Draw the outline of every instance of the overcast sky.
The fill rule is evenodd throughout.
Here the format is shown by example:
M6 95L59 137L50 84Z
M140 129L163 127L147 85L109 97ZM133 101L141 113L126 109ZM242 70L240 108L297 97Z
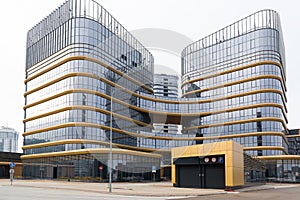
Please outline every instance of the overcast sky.
M154 28L170 30L181 34L194 41L202 38L228 25L261 9L273 9L279 12L283 29L286 53L287 67L288 109L289 129L300 128L300 120L297 119L300 114L300 91L299 93L300 73L299 51L300 43L300 20L299 3L295 0L250 0L246 1L236 0L211 0L207 1L201 0L96 0L106 9L129 31L147 28ZM19 0L9 1L8 0L0 2L0 52L1 63L0 66L0 89L1 93L0 102L0 125L12 127L21 134L23 131L23 115L24 97L23 99L24 88L26 44L26 34L28 30L64 2L64 0ZM155 63L161 65L169 66L177 71L180 66L180 61L179 57L152 49L155 57Z

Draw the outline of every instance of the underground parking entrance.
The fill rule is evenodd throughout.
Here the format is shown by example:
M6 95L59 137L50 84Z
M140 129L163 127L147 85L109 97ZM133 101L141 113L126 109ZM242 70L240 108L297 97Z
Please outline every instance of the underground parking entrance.
M221 142L174 148L172 150L172 180L173 186L177 187L200 188L225 189L244 185L244 171L243 148L241 145L232 141Z
M174 162L176 169L176 173L177 187L205 188L225 189L225 164L224 160L225 155L218 155L216 156L196 157L182 158L176 159Z

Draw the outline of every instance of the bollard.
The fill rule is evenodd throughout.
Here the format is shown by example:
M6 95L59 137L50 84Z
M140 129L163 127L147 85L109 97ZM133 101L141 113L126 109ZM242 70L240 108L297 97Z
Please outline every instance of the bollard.
M10 175L10 185L12 185L14 176L14 169L11 168L9 171Z

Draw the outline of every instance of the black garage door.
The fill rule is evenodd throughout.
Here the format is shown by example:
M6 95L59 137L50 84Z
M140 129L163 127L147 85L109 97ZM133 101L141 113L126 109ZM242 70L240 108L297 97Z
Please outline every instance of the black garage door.
M207 165L204 165L205 169L204 178L205 176L205 187L203 188L225 189L225 166L221 164L211 164Z
M176 171L178 172L177 177L179 177L178 187L189 187L194 188L192 187L197 187L201 188L202 186L202 182L200 173L200 169L199 165L179 165Z
M176 167L176 186L179 187L201 188L205 188L224 189L225 187L225 167L224 156L222 155L222 159L213 159L215 162L204 162L204 158L195 157L189 158L181 158L177 159L174 163ZM216 157L215 155L214 157L210 157L206 158L211 160Z

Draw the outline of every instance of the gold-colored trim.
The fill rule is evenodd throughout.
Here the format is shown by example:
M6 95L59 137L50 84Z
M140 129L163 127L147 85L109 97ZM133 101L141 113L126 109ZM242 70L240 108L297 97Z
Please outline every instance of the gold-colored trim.
M65 151L57 152L45 153L30 155L22 155L21 158L22 160L29 159L44 158L49 157L66 156L75 155L94 154L108 154L110 150L109 148L96 148L94 149L83 149L77 150ZM136 151L129 150L123 149L115 149L113 148L112 150L113 154L127 154L132 155L149 157L156 158L161 158L162 156L160 154L148 153Z
M188 137L177 138L179 137L154 136L131 132L118 129L114 128L111 129L115 132L116 132L134 137L148 138L151 139L169 140L180 141L206 140L225 139L242 137L246 137L264 135L273 135L282 136L285 141L287 142L287 141L284 134L280 132L260 132L246 133L227 135L216 136L202 137L196 137L192 138ZM36 134L42 132L53 130L61 128L70 127L82 126L99 128L105 130L110 130L110 127L108 126L90 123L84 122L73 122L71 123L67 123L49 127L23 133L22 135L24 136Z
M287 138L295 138L300 137L300 135L286 135Z
M48 112L38 115L28 118L24 119L23 122L23 123L27 122L44 117L62 112L70 110L90 110L106 114L107 115L111 114L109 113L111 112L103 109L102 109L94 107L89 106L71 105L73 106L69 106L52 111ZM116 117L124 120L131 121L137 124L144 126L151 126L148 124L134 119L115 113L113 113L114 117Z
M243 137L264 136L269 135L273 135L280 136L284 138L284 134L279 132L256 132L252 133L246 133L227 135L216 136L204 137L184 138L171 138L170 136L168 140L183 140L187 141L188 140L192 141L193 140L197 141L202 140L206 140L225 139L229 139ZM66 139L68 140L64 140L49 142L35 144L23 146L22 149L38 148L42 147L60 145L60 144L87 143L92 144L109 145L109 143L107 142L93 140L79 139ZM146 148L140 147L136 147L120 144L115 143L112 145L122 148L132 148L133 150L152 151L165 151L169 152L171 150ZM164 137L156 136L150 137L147 135L141 134L138 136L143 138L160 139L165 139Z
M69 57L57 63L46 69L41 71L30 77L25 80L24 83L26 83L40 76L45 73L49 72L49 71L54 69L67 62L75 60L85 60L93 62L98 64L108 69L125 78L145 89L152 93L153 93L153 90L150 88L141 83L125 74L117 70L103 62L97 59L85 56L71 56L73 57Z
M288 153L284 147L276 146L255 146L253 147L244 147L244 151L248 151L259 150L278 150L283 152L287 155Z
M100 79L98 80L104 81L109 84L122 89L124 91L135 96L146 99L145 98L146 97L132 92L124 88L123 87L112 82L100 77L96 77L95 75L88 73L79 72L77 73L71 73L63 76L50 82L45 84L25 93L24 96L25 96L39 90L52 84L59 81L72 76L85 76ZM175 101L163 100L163 102L172 103L189 103L186 101ZM286 122L288 122L286 114L284 109L281 107L283 115L284 115ZM147 97L148 100L157 101L158 99ZM102 93L100 94L104 94L100 96L107 98L109 96ZM150 111L142 109L144 110L141 112L153 112L155 111ZM24 109L29 107L31 104L24 106ZM137 110L142 108L136 107L134 106L133 108ZM126 106L133 106L128 104L127 104ZM161 112L161 114L164 114L166 112ZM177 116L181 115L177 113L176 116ZM197 102L202 101L204 100L200 100ZM282 93L280 93L281 95L282 97ZM92 93L96 93L96 90L95 92Z
M139 110L139 111L148 113L149 111L152 112L156 112L154 111L148 110L135 106L134 106L123 101L105 94L97 91L84 89L70 89L47 98L41 100L25 106L22 108L26 109L31 107L45 102L59 97L67 94L76 93L84 93L93 94L99 96L100 96L109 100L111 99L115 102L122 105L126 106L133 109ZM177 114L179 114L178 112ZM162 113L163 115L163 112Z
M274 103L258 103L260 104L255 104L244 106L236 107L222 110L209 112L204 112L200 114L205 115L209 115L221 113L230 112L241 110L243 110L252 108L263 107L268 107L268 106L272 107L276 107L281 109L283 114L286 121L287 123L287 117L284 111L284 109L282 105ZM287 128L284 122L284 125L287 131ZM210 124L209 126L211 126Z
M109 142L97 141L93 140L77 139L66 139L68 140L63 140L50 142L40 143L39 144L27 145L22 147L23 150L29 149L40 148L44 147L60 145L69 144L96 144L109 146ZM146 152L153 152L160 153L165 152L163 153L171 152L171 150L169 149L155 149L151 148L135 147L127 145L119 144L115 144L114 142L113 147L116 147L125 149L141 151ZM285 149L285 148L278 146L255 146L253 147L244 147L243 149L244 151L263 150L278 150L282 151L286 154L288 154L288 153ZM1 166L1 161L0 164Z
M39 87L25 93L24 96L25 96L39 90L52 84L59 81L69 77L76 76L85 76L93 78L97 78L97 79L106 83L122 90L127 93L137 97L149 100L156 102L160 102L173 103L178 104L178 103L182 104L185 103L189 103L191 102L183 101L176 101L159 99L148 97L143 96L132 92L119 85L112 82L106 79L100 77L96 77L95 75L88 73L79 72L77 73L71 73L63 76L50 82L43 85ZM287 110L282 109L286 122L288 122L287 117L285 111ZM280 93L281 97L283 94L284 93ZM197 102L202 101L204 100L200 100L196 102L199 103ZM193 102L192 102L190 103L195 103Z
M234 85L247 82L255 80L269 78L276 79L280 81L282 81L281 77L273 75L258 75L260 76L256 76L235 81L230 82L223 84L221 84L210 87L197 90L194 91L197 92L202 92L211 90L225 87ZM188 92L183 95L184 96L185 96L189 94L191 92Z
M190 127L185 128L184 130L191 130L200 128L204 128L213 127L229 125L245 123L251 122L264 121L276 121L281 122L286 130L284 131L287 131L288 130L283 120L279 118L271 117L264 117L260 118L254 118L242 120L231 121L227 122L212 124L208 124L196 126Z
M115 102L123 105L136 110L147 113L151 113L161 115L179 116L177 117L186 116L195 116L204 115L202 116L209 115L218 113L234 111L249 108L259 107L268 106L274 106L278 107L282 109L286 120L286 116L282 106L278 104L272 103L267 103L257 104L245 106L216 111L209 112L193 113L180 113L162 112L144 109L136 106L131 105L127 103L116 98L112 98L113 101ZM94 94L98 96L100 96L107 99L111 99L111 98L110 96L96 91L84 89L70 89L72 90L67 90L50 97L44 99L34 103L24 106L24 109L31 107L50 100L64 95L66 94L75 93L85 93ZM225 98L227 97L223 98L221 99L227 99Z
M126 92L131 95L148 100L156 102L168 103L177 104L192 104L205 103L217 101L243 96L259 93L263 93L270 92L277 93L281 95L284 99L284 96L282 92L278 90L274 89L264 89L247 92L236 94L231 95L224 97L212 99L204 100L198 100L184 101L159 99L145 96L135 93L115 83L104 78L102 78L90 73L80 72L75 72L73 73L67 74L54 80L50 81L50 82L36 88L25 93L24 92L24 96L26 96L50 85L57 82L69 77L78 76L84 76L94 78L104 82L116 88L118 88L125 92Z
M79 50L80 48L78 44L71 44L67 46L55 53L35 64L26 69L30 77L33 73L34 74L41 69L60 61L65 58L75 54L78 53L82 54L82 51Z
M72 106L69 106L52 111L31 117L23 120L24 123L30 121L47 116L61 112L69 110L74 110L78 109L87 110L95 110L96 112L100 112L108 115L110 113L109 111L94 107L88 106L83 106L76 105ZM264 121L271 120L280 121L283 125L287 132L287 128L283 120L282 120L278 118L266 117L264 118L255 118L243 120L233 121L215 124L212 124L196 126L185 128L183 129L185 130L189 130L201 128L205 128L215 126L231 125L234 124L244 123L256 121ZM277 107L283 109L281 105L277 104L272 104L265 103L261 104L256 104L248 106L244 106L240 107L227 109L223 110L210 112L190 113L180 113L179 112L180 116L193 116L197 115L202 116L214 114L218 113L231 112L237 110L250 109L248 108L259 107L272 106ZM116 113L114 113L114 116L118 117L118 118L130 121L132 121L143 126L149 126L149 124L136 120L130 118ZM162 112L152 111L150 112L153 113L162 114ZM178 114L178 113L165 113L168 115L173 115ZM141 108L134 106L133 107L138 110ZM130 105L128 104L123 102L123 104L127 104L128 107Z
M300 155L272 155L270 156L259 156L255 157L255 158L263 160L300 160Z
M251 81L261 79L265 79L267 78L279 80L281 84L282 88L284 88L284 86L282 78L278 76L274 75L260 75L258 76L252 77L235 81L223 84L221 84L207 88L191 91L186 93L181 96L184 97L185 97L192 94L199 93L207 91L216 89L230 86L234 85ZM287 100L285 94L286 93L281 93L285 96L283 96L283 100L285 101Z
M235 94L230 95L223 97L216 98L212 99L204 100L199 100L198 102L204 103L209 102L219 101L222 100L229 99L237 97L245 96L259 93L266 93L268 92L273 93L277 93L281 95L282 97L283 95L283 94L280 90L274 89L260 89L258 90L254 90L246 92Z
M108 146L111 144L108 142L94 140L80 139L68 139L66 140L62 140L49 142L34 144L30 145L26 145L22 147L23 150L37 148L52 146L68 144L95 144ZM147 152L170 152L170 150L164 149L157 149L151 148L137 147L121 144L113 143L113 147L116 147L125 149L142 151Z
M0 162L0 166L3 165L1 166L5 165L10 166L8 165L12 162ZM20 166L22 166L22 163L15 162L14 161L15 165Z
M46 69L43 70L37 73L32 76L27 78L28 79L25 79L24 83L26 83L46 73L60 66L61 66L61 65L73 60L76 60L75 57L68 57L65 59L60 61ZM80 59L79 59L77 60L82 60Z
M209 137L205 137L205 138L212 139L219 139L217 138L222 139L232 138L245 137L260 136L273 135L280 136L284 137L285 135L281 132L252 132L250 133L244 133L228 135L214 136Z
M222 75L237 71L253 67L260 65L265 65L269 64L271 65L275 65L279 67L281 71L281 74L284 75L283 67L282 67L281 63L275 62L276 61L272 61L268 60L270 61L262 61L246 65L238 67L231 69L226 70L221 72L217 72L217 73L194 79L186 81L187 82L182 83L182 87L186 85L187 84L192 83L198 81L204 80L210 78L216 77ZM284 88L286 91L286 88L284 84Z
M83 72L71 72L73 73L66 74L60 77L42 85L38 87L24 93L24 97L28 95L44 88L58 82L67 78L78 76L83 76L93 78L99 80L108 84L116 88L118 88L130 94L134 93L133 92L115 83L104 78L98 76L94 74Z
M25 105L23 108L24 110L29 108L43 103L54 99L65 95L73 93L78 93L83 92L90 93L86 90L80 89L71 89L61 92L49 97L43 99L32 103L30 104ZM94 91L93 94L95 93Z
M24 97L26 97L28 95L40 90L44 88L60 81L66 79L70 77L79 76L83 76L84 73L81 73L76 72L72 73L66 74L60 77L49 82L42 85L31 90L24 93Z

